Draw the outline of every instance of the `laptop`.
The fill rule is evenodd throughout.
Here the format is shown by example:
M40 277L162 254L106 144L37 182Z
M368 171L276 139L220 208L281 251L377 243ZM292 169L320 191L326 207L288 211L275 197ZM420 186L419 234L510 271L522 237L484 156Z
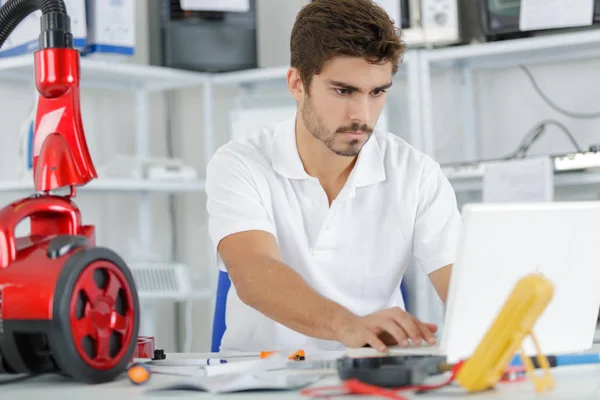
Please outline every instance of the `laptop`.
M554 284L554 296L534 326L533 331L544 355L583 352L593 345L600 303L600 202L585 202L560 202L511 204L491 203L469 204L463 208L463 224L456 261L453 268L447 301L444 327L437 344L411 347L389 346L387 355L443 355L450 364L471 356L495 319L518 281L529 273L541 273ZM348 357L366 357L383 355L372 348L347 349ZM529 355L537 354L532 341L527 337L522 348Z

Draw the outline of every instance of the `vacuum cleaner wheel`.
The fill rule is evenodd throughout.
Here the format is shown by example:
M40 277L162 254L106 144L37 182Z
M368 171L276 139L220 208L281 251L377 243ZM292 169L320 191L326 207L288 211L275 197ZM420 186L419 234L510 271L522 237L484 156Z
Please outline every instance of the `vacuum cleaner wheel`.
M51 342L55 359L62 373L79 381L90 383L101 383L111 381L125 370L134 353L139 327L139 301L132 274L122 259L114 252L105 248L93 247L75 252L66 262L57 281L53 311L53 332Z

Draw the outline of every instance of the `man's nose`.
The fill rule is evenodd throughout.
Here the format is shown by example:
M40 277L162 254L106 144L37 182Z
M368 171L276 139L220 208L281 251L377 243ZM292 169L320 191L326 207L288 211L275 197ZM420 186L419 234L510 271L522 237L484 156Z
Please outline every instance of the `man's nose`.
M366 123L368 126L370 113L369 101L368 96L357 96L350 102L348 114L350 120L354 123L358 123L361 127Z

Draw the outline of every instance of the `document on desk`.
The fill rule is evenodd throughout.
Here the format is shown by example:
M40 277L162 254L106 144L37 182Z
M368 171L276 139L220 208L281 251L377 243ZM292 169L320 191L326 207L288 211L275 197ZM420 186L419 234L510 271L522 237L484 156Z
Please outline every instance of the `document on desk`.
M499 161L485 166L483 181L483 202L549 202L554 200L554 171L551 158L547 156L530 158L505 161Z
M196 367L188 367L190 372L188 376L173 377L170 382L163 385L150 387L149 392L181 390L204 391L214 394L261 390L298 390L321 379L324 373L321 369L310 373L293 369L287 372L289 360L280 354L275 354L265 359L243 361L203 367L204 376L198 375ZM161 371L166 374L166 369ZM180 366L178 371L182 372Z
M267 390L299 390L320 380L322 375L291 374L287 375L277 374L272 374L267 371L259 373L248 373L229 375L224 375L200 378L183 378L174 380L170 383L149 390L149 392L166 391L201 391L213 394L233 393L235 392Z
M570 27L587 26L592 24L594 11L594 0L521 0L520 5L520 30L524 31Z

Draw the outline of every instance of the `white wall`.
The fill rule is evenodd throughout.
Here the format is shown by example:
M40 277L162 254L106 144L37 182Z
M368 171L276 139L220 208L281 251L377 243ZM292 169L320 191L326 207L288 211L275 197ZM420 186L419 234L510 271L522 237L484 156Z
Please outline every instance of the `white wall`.
M600 142L600 120L574 120L560 116L543 104L521 71L517 69L477 72L475 77L481 156L494 158L513 150L522 137L537 121L551 117L561 120L573 133L582 146ZM176 230L172 233L167 195L152 195L153 252L165 260L171 257L171 239L175 233L178 241L176 259L189 265L195 275L197 285L204 286L216 271L208 245L204 194L175 195L176 215ZM100 166L117 153L134 154L134 98L130 93L99 90L84 90L82 98L82 110L88 143L96 166ZM98 244L112 248L125 257L133 255L129 244L137 235L137 197L133 195L112 196L81 193L76 200L81 207L85 222L98 225ZM596 78L600 60L575 63L530 67L541 86L555 102L573 111L594 111L600 109L600 84ZM201 89L185 89L173 94L173 111L170 124L174 137L175 155L183 158L204 174L203 123ZM461 114L457 101L459 90L457 74L447 73L433 78L435 121L438 161L459 161L462 156ZM18 164L19 128L32 99L32 86L0 82L0 114L2 137L0 151L0 179L15 178ZM183 337L176 327L181 325L181 312L172 304L162 304L158 312L157 346L168 351L176 350ZM165 154L167 125L165 95L155 94L151 98L149 123L152 155L161 156ZM207 300L194 303L194 335L193 350L201 351L209 349L213 304ZM393 87L389 129L408 140L408 102L405 95L406 85L401 81ZM219 90L214 99L216 147L228 141L227 114L237 90ZM132 62L146 63L148 59L147 1L137 1L136 55ZM532 154L543 152L562 152L572 150L569 144L556 127L549 127L547 133L532 150ZM563 198L597 198L596 190L558 193ZM5 204L26 194L1 194L0 203Z
M117 154L135 154L134 97L133 93L86 89L82 91L81 107L85 132L92 158L98 169ZM142 250L136 245L138 221L137 217L138 197L134 194L108 195L97 192L80 192L75 201L80 206L84 222L97 225L97 245L111 247L128 261ZM192 269L198 285L202 287L208 280L204 272L207 265L205 225L205 199L203 194L175 195L177 215L176 219L178 244L176 259L189 265ZM0 154L0 179L16 179L20 164L19 155L19 129L33 99L33 85L1 81L0 86L0 118L2 122ZM175 156L182 156L204 175L204 164L202 142L202 93L200 89L190 89L174 95L174 101L183 107L174 113ZM166 261L171 259L171 241L172 235L168 204L169 196L161 193L151 195L153 232L151 250L152 254ZM151 156L164 156L166 152L166 132L165 96L159 93L150 96L149 145ZM176 350L183 337L178 337L176 328L180 314L172 303L162 303L157 310L156 338L157 346L168 351ZM212 303L206 301L194 302L194 350L205 350L209 348L209 334ZM136 55L126 62L148 63L148 46L147 1L136 1ZM30 193L0 194L0 204L4 205Z

